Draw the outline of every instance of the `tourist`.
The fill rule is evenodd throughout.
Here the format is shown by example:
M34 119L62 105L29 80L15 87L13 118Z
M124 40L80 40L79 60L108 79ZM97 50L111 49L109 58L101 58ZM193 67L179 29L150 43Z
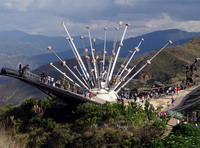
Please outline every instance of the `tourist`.
M51 78L48 74L47 79L48 82L47 82L50 86Z
M84 93L84 97L88 96L87 95L87 90L83 90L85 91L82 93Z
M151 94L147 93L146 98L147 101L151 100L150 99L150 95Z
M158 91L156 91L155 94L155 99L158 99Z
M54 81L54 77L51 77L50 84L53 85Z
M21 77L22 75L22 64L19 64L19 73Z
M93 93L91 92L89 92L89 98L91 99L93 95Z
M135 101L137 105L140 101L140 99L138 95L136 98L136 101Z
M177 86L176 90L177 92L178 95L180 91L180 86Z
M180 120L178 118L176 121L176 125L180 124Z
M171 103L173 107L174 105L175 99L173 98L173 94L172 96Z
M196 122L195 126L198 128L200 128Z
M47 84L48 84L48 78L46 76L44 79L44 83Z
M21 74L23 77L25 73L28 69L29 71L29 65L28 64L22 68L22 72Z
M143 104L145 100L144 96L142 95L141 99L142 103Z
M167 102L167 107L171 106L170 105L170 102L168 100Z
M41 73L40 74L41 80L44 84L45 80L46 75L45 75L44 71Z

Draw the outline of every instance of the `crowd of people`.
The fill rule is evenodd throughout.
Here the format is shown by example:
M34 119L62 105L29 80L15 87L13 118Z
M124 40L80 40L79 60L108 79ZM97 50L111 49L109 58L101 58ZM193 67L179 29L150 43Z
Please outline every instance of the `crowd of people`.
M54 87L60 88L66 90L79 94L84 95L86 97L92 98L92 97L94 94L88 90L80 88L80 87L76 85L76 83L66 80L65 77L61 76L60 79L57 80L53 79L55 78L48 75L47 77L43 71L41 74L40 72L41 82L42 82L46 84L50 85Z
M131 91L133 90L126 89L128 90L123 90L119 93L119 97L118 101L127 102L131 100L133 100L138 104L143 104L147 101L149 101L153 99L167 98L171 98L171 101L168 101L167 104L168 108L171 104L173 107L176 99L176 97L175 95L179 94L181 90L183 90L187 88L191 87L191 85L185 85L188 87L182 87L182 85L172 85L170 86L160 87L156 87L146 90L143 91L139 93L137 90Z
M137 91L123 90L119 93L119 97L118 101L126 101L133 100L137 103L143 103L150 100L151 99L157 99L162 98L167 96L171 96L171 102L172 103L168 102L168 105L172 104L173 105L175 101L174 96L174 95L179 93L184 87L180 85L172 85L170 86L162 87L158 87L143 91L144 92L138 93ZM86 97L92 98L95 94L91 92L88 90L83 89L76 85L76 83L66 80L64 76L61 76L60 79L56 80L55 79L54 77L47 75L46 75L44 72L44 71L39 73L40 77L40 81L44 83L52 86L55 87L70 91L80 94L84 95ZM29 65L24 66L23 68L21 64L19 66L19 71L20 75L24 75L24 74L28 69L29 71ZM190 87L190 84L186 84L186 87Z
M146 101L150 101L150 99L157 99L162 98L168 96L172 96L172 100L171 102L172 106L175 100L173 96L179 93L181 89L182 89L180 85L172 85L174 86L161 87L153 88L149 90L144 91L140 93L139 94L136 90L135 92L129 91L122 91L119 93L119 97L118 101L126 101L133 100L137 103L143 103ZM56 80L52 77L48 75L47 75L43 72L40 73L41 82L42 82L49 85L66 90L83 95L86 97L92 98L95 94L89 91L90 90L83 89L78 86L73 82L66 80L65 77L61 76L60 79Z

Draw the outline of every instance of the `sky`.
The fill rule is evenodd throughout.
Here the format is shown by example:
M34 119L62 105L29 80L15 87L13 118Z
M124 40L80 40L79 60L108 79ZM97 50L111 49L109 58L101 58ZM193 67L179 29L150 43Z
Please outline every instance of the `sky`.
M87 35L86 27L89 26L91 30L91 34L97 38L103 38L104 34L104 28L108 26L108 38L112 38L119 21L131 24L128 28L126 37L132 37L155 31L159 30L174 29L179 29L190 32L200 32L200 0L0 0L0 31L9 30L20 30L27 33L44 35L49 36L66 36L65 32L61 22L64 21L71 35ZM124 29L124 24L120 28Z

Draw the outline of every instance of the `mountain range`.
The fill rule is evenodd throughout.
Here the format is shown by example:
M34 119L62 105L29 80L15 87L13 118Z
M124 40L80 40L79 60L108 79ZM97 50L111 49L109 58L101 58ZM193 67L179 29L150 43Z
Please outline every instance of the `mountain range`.
M197 57L200 57L200 38L193 38L200 35L200 33L190 33L179 30L167 30L165 31L159 31L143 35L138 37L126 39L124 42L124 45L121 51L122 57L126 55L128 49L133 49L139 42L141 38L145 38L145 42L141 45L141 50L142 56L139 55L133 60L138 61L144 59L151 55L157 49L161 47L170 39L174 41L173 47L168 47L156 58L152 61L152 65L145 68L138 77L142 77L142 75L149 75L150 78L155 80L172 82L184 78L184 65L189 64ZM0 77L0 89L1 93L0 98L0 105L4 105L8 103L18 104L25 98L36 95L37 96L45 96L40 91L17 80L13 80L13 78L11 82L7 82L11 80L5 77ZM10 67L16 69L19 63L30 64L31 69L38 67L35 71L36 72L43 70L48 74L58 77L59 75L56 71L49 67L49 65L44 65L53 61L57 61L56 57L51 54L44 54L32 56L20 55L8 55L5 53L0 55L0 67ZM73 58L71 50L68 52L63 52L57 53L64 59ZM74 66L75 59L69 60L70 67ZM103 42L96 45L97 49L102 49ZM112 42L107 42L108 47L112 47ZM150 44L148 40L152 41L154 43ZM42 64L44 66L37 67ZM145 45L149 43L149 46Z
M0 31L0 67L7 67L14 68L18 67L19 63L24 65L29 64L32 69L34 69L44 64L57 60L55 56L47 50L47 46L52 46L55 51L60 57L64 59L73 58L74 55L69 45L64 37L50 37L39 35L33 35L25 33L20 31L13 30L11 31ZM187 32L176 29L170 29L172 30L157 31L139 36L135 37L128 38L124 40L124 45L120 52L120 57L126 57L128 53L128 50L134 49L134 48L139 42L141 38L144 38L144 42L141 46L141 51L137 54L140 54L161 48L168 40L172 40L174 42L173 45L181 45L195 37L200 36L200 33L191 32ZM83 45L79 37L75 35L74 41L80 53L83 54ZM99 55L103 49L103 40L97 39L96 42L96 50ZM109 54L113 45L113 41L107 41L107 50ZM85 48L86 46L90 51L89 40L86 36L84 39Z
M47 53L49 53L50 52L46 50L47 48L47 46L53 46L54 50L55 48L57 52L61 52L68 51L70 50L70 46L67 41L65 37L52 37L41 35L34 35L25 33L21 31L13 30L9 30L11 31L0 31L0 53L2 53L8 55L19 55L32 56L39 55ZM72 38L74 39L74 41L76 44L77 48L81 48L82 46L82 42L78 41L80 40L80 37L76 36ZM85 42L85 46L89 46L89 42ZM95 40L99 43L102 43L102 41L100 40Z
M21 80L11 79L13 80L7 83L0 83L0 88L1 92L0 99L0 105L5 105L9 103L9 104L20 105L20 104L25 98L34 97L41 98L41 99L45 97L45 94L38 90L38 89L31 86L20 81Z

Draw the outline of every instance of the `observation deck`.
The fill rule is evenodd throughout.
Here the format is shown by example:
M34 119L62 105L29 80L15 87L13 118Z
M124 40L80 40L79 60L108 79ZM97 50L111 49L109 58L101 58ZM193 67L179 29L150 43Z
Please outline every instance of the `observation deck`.
M2 68L0 75L5 76L6 76L18 79L32 86L37 88L42 91L48 95L52 97L52 95L56 97L65 103L76 106L76 105L87 102L100 105L105 103L105 101L94 97L88 98L90 97L85 97L84 95L80 94L64 89L58 88L48 84L43 83L41 80L40 76L37 75L29 71L26 71L24 75L22 77L19 72L15 70L7 68Z

